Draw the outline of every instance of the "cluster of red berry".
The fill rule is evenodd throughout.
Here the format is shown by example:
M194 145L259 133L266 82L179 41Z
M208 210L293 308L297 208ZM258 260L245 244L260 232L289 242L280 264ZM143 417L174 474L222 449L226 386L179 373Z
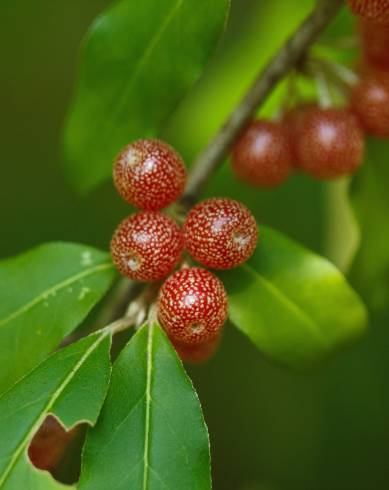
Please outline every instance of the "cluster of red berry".
M237 176L254 186L273 187L281 184L293 170L300 170L320 179L328 179L351 174L362 164L364 149L364 132L379 137L389 138L389 0L350 0L350 5L355 13L359 15L359 29L362 46L363 58L360 68L360 78L357 84L352 87L346 107L337 107L323 108L313 102L305 102L285 112L280 121L271 121L258 119L250 123L242 132L232 150L232 167Z
M215 198L202 201L191 209L186 217L182 228L171 218L160 211L179 199L184 189L186 181L186 170L181 157L166 143L156 140L139 140L125 147L115 160L113 174L116 188L125 201L142 210L126 218L116 229L111 242L111 250L113 261L121 274L133 280L144 281L156 281L166 278L180 262L184 249L200 264L212 269L227 269L235 267L247 260L256 248L258 230L255 219L244 205L231 199ZM228 312L227 294L221 281L208 270L197 267L183 267L168 278L161 286L158 297L158 314L159 320L179 354L184 360L196 362L209 357L217 347Z
M362 58L360 66L361 77L360 81L353 89L351 95L351 106L365 132L380 138L389 138L389 0L349 0L350 7L358 16L359 37L361 42Z

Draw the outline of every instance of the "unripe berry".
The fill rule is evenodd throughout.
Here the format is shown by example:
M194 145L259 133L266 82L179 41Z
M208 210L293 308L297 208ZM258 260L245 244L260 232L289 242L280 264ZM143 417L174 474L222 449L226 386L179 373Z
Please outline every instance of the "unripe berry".
M388 0L348 0L349 5L352 10L355 14L364 18L365 19L370 19L376 23L383 24L389 24L389 4Z
M317 178L333 178L344 175L352 174L362 163L364 148L364 137L356 118L349 110L332 108L328 109L312 108L305 113L300 122L296 135L296 150L300 168Z
M171 339L188 344L202 344L209 341L219 334L227 318L228 312L228 303L226 291L221 281L209 271L195 267L180 270L167 279L160 289L158 300L158 315L160 323Z
M351 96L351 102L352 108L363 128L369 133L376 136L385 138L389 138L389 77L386 79L382 77L380 79L369 77L361 80L353 89Z
M247 260L255 250L258 236L258 228L255 219L246 206L234 200L225 198L211 198L201 202L191 209L186 218L184 225L185 242L188 252L200 263L214 269L228 269L236 267Z
M362 43L363 59L369 65L374 68L388 70L389 68L389 26L382 25L378 25L373 22L365 20L361 20L359 23L359 30Z
M199 364L205 362L211 358L215 353L219 346L221 338L220 334L206 342L199 344L189 344L178 341L174 339L170 339L177 353L182 361L192 364Z
M288 136L282 124L264 120L254 120L241 134L233 147L232 156L232 167L237 176L250 184L255 186L272 187L279 185L287 178L291 170L291 154L289 145Z
M119 154L114 163L113 175L115 185L120 195L129 203L138 208L149 211L154 211L162 209L170 205L180 197L186 184L186 171L183 161L176 151L170 145L158 140L150 139L148 140L139 140L125 147Z
M160 213L150 212L140 212L130 216L121 222L114 234L111 243L111 252L114 263L121 274L131 279L141 281L152 281L164 278L171 273L181 257L184 244L183 235L178 225L170 218Z
M28 448L28 454L31 461L35 467L44 470L52 470L57 466L65 452L68 445L76 435L76 429L67 432L53 416L47 416L43 423L34 436Z

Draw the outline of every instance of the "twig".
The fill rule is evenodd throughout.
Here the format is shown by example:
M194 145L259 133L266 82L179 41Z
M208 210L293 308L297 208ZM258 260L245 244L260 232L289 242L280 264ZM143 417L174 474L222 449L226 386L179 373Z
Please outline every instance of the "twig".
M287 74L289 70L298 64L310 46L337 13L343 4L345 0L322 0L317 2L316 6L311 13L261 72L247 93L210 143L194 162L193 170L189 179L187 189L181 201L185 207L193 204L200 190L226 154L238 134L248 122L261 104L280 80Z
M214 138L194 163L193 169L189 178L187 189L180 203L185 208L193 203L202 187L223 158L239 132L247 123L260 105L266 98L279 81L287 74L289 70L299 63L307 50L338 11L345 0L319 0L315 8L312 12L262 71L240 103L230 116ZM152 291L145 290L144 294L134 293L134 286L127 283L122 282L112 297L99 320L99 324L110 324L105 328L115 333L138 323L145 313L144 302L148 301L150 306ZM155 309L151 301L150 317L155 313ZM127 305L127 312L123 311Z
M129 303L133 298L137 297L141 290L142 284L136 282L132 282L126 278L122 278L115 287L111 294L111 295L99 316L97 324L97 328L101 328L119 318L125 313Z

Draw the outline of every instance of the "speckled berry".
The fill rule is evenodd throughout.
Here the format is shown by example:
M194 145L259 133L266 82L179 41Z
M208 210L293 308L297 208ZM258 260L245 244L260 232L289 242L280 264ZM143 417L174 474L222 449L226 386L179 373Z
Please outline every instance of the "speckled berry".
M205 266L216 269L228 269L236 267L247 260L255 250L258 236L258 228L255 219L246 206L234 200L225 198L212 198L201 202L191 209L186 218L184 225L185 244L192 257Z
M152 212L140 212L130 216L121 222L114 234L111 243L111 252L114 263L121 274L133 280L146 281L160 280L170 274L180 259L184 244L183 235L178 225L170 218L160 213Z
M304 117L304 114L313 107L316 107L316 104L310 101L306 101L295 106L289 110L284 113L282 120L284 127L288 137L289 146L289 150L291 155L291 163L292 167L298 169L299 165L297 152L296 145L296 137L300 124Z
M180 197L185 187L187 174L183 161L176 151L170 145L158 140L151 139L147 140L139 140L125 147L116 158L113 171L114 183L120 195L129 203L138 208L149 211L154 211L162 209L170 205Z
M228 312L228 303L226 291L221 281L213 273L201 268L193 267L180 270L167 279L160 289L158 300L158 315L160 323L171 339L188 344L202 344L209 341L219 334L227 318Z
M177 341L174 338L170 339L175 349L181 360L187 363L194 364L199 364L205 362L211 358L215 353L219 346L221 338L221 334L218 334L213 338L204 343L198 344L189 344Z
M359 23L359 30L361 41L361 46L363 55L363 59L370 67L378 69L389 70L389 26L379 25L371 21L361 20Z
M348 109L333 108L329 109L312 108L304 113L296 133L296 151L300 168L315 177L323 179L333 178L354 173L362 162L364 150L364 136L356 118Z
M389 138L389 77L387 78L364 78L353 89L351 96L351 104L353 110L365 131L378 137Z
M234 145L232 152L232 167L236 175L241 179L254 186L265 187L272 187L280 185L288 176L291 170L291 155L288 136L283 125L275 122L263 120L255 120L248 125L246 129L242 132Z
M66 431L54 416L48 416L44 421L33 438L28 449L28 454L31 461L35 467L44 470L52 470L57 466L65 452L68 445L76 435L76 428L70 431Z
M365 19L370 19L376 23L383 24L389 24L389 4L388 0L348 0L349 5L353 12L357 15Z

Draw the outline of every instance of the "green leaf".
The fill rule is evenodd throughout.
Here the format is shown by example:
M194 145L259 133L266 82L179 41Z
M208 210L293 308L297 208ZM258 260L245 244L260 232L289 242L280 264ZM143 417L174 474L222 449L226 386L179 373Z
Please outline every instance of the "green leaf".
M95 424L105 397L110 375L110 360L109 355L111 338L108 332L101 332L89 336L53 354L28 375L0 397L0 432L2 440L0 446L0 489L9 490L20 490L55 489L63 487L52 480L49 474L33 467L28 458L27 451L29 443L48 413L56 416L68 430L80 422L85 422L91 425Z
M256 252L250 260L237 269L219 273L229 293L230 313L231 321L248 336L259 349L270 358L294 368L301 368L325 357L338 347L357 338L364 332L366 321L366 312L364 306L338 270L326 260L310 252L267 227L262 226L262 231Z
M111 175L113 158L121 148L135 138L148 137L157 135L184 95L197 79L223 31L229 0L162 0L146 0L140 1L122 0L95 21L87 38L83 51L78 87L65 130L65 154L70 176L79 189L87 190Z
M114 270L108 254L82 245L62 243L53 243L40 246L21 255L0 262L0 392L4 390L35 366L60 343L63 338L81 323L91 309L102 297L112 283L114 276Z
M368 144L366 158L363 166L354 179L350 191L351 201L361 230L361 245L354 264L352 274L353 281L357 283L358 288L370 307L377 310L387 307L389 299L389 231L388 227L389 207L389 146L388 141L369 140Z
M208 434L202 415L198 397L177 356L162 330L157 326L144 326L136 334L121 353L114 366L108 395L96 427L89 431L84 450L79 490L133 489L206 490L211 488L210 475L210 460Z

